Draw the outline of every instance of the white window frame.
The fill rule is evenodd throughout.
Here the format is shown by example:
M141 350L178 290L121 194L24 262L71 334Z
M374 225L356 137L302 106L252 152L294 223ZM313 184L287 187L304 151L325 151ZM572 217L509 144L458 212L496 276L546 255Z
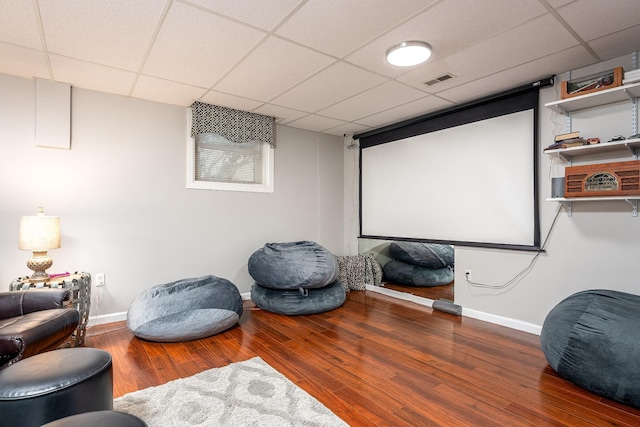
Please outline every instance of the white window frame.
M274 193L274 149L267 143L263 143L262 160L262 171L263 175L261 184L234 183L224 182L199 181L195 179L195 138L191 136L192 120L192 113L191 108L186 108L186 188L193 189L248 192Z

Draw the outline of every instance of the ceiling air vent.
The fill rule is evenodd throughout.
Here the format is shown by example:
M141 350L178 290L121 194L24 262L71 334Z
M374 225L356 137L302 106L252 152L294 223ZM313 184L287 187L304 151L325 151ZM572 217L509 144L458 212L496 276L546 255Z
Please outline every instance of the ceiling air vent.
M435 85L436 84L450 79L454 77L456 77L450 73L449 73L442 75L424 83L425 84L429 86Z

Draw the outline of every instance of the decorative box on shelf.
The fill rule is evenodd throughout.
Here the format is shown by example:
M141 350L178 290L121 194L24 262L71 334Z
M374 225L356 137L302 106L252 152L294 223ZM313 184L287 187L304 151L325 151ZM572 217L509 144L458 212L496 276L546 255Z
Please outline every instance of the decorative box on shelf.
M20 277L12 281L10 285L10 291L26 290L46 287L47 288L58 288L69 289L71 292L71 299L67 302L67 306L77 309L80 315L80 321L77 329L73 334L61 347L78 347L84 345L84 341L85 337L90 308L91 278L90 274L85 272L77 272L65 275L53 277L44 282L31 283L28 277Z
M603 90L621 86L623 78L624 71L622 67L617 67L606 72L588 76L568 81L562 81L560 85L561 94L561 98L564 99L583 95L596 92Z

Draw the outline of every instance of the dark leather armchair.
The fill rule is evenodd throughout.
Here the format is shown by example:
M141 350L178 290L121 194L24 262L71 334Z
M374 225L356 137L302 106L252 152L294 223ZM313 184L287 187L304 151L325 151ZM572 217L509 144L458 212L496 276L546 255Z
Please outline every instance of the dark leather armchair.
M24 358L57 348L72 334L79 324L79 312L73 308L64 308L64 302L71 297L70 291L63 289L35 289L31 290L10 292L0 292L0 369L10 365Z

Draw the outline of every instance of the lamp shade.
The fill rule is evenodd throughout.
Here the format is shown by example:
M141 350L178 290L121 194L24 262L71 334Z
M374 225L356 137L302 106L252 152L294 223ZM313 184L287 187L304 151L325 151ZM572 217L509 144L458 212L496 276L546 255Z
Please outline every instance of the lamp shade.
M432 56L432 47L427 43L419 41L406 41L392 47L387 51L386 56L387 62L396 66L412 66L417 65L426 61Z
M61 247L60 234L60 218L56 216L45 216L41 207L37 216L21 216L19 238L19 249L35 251L44 251Z

